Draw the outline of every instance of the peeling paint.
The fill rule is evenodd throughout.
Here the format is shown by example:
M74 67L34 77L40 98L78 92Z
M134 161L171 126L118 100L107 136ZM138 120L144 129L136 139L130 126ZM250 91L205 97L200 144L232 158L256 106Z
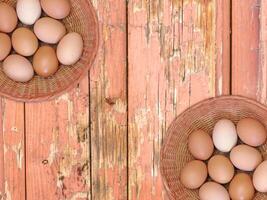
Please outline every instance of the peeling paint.
M89 197L87 196L89 196L88 192L78 192L80 193L75 193L71 198L70 200L76 200L80 198L83 199L84 198L89 199Z
M55 100L56 104L57 104L61 101L68 101L69 99L69 95L70 94L66 93L62 95Z
M12 146L12 150L15 152L16 156L17 165L19 169L22 169L23 164L24 150L22 146L22 142L20 142L16 145Z
M7 153L8 149L7 145L5 143L4 145L4 155Z
M71 149L68 147L66 147L64 153L63 151L64 158L65 159L60 162L60 169L61 175L65 177L69 177L71 174L73 166L77 163L77 159L75 159L77 154L76 150Z
M216 54L215 50L216 44L215 38L216 4L216 0L159 0L155 1L151 0L132 0L129 5L130 18L129 19L129 30L131 34L129 38L129 49L136 49L129 52L129 95L130 101L129 108L129 121L128 125L129 135L129 199L151 199L162 200L164 196L161 177L159 171L160 158L159 156L162 143L168 126L177 114L196 101L214 95Z
M67 131L68 133L71 137L75 137L76 135L76 125L75 125L72 123L70 122L72 122L73 108L74 107L73 102L68 99L67 102L67 106L68 118L68 122L69 122L67 127Z
M54 142L53 141L50 145L50 150L48 158L47 157L48 162L50 165L53 164L54 161L58 152L57 144Z
M142 108L144 109L140 109L135 112L134 120L139 130L141 129L148 124L147 116L150 111L150 109L148 108Z
M13 132L17 132L15 133L19 132L17 127L13 126L12 125L11 130Z
M5 182L5 200L12 200L12 198L11 194L9 190L8 182L6 180Z
M219 91L219 95L222 95L222 90L223 88L222 83L223 85L223 80L221 76L218 81L218 87L217 87Z
M126 113L127 107L126 103L120 99L118 100L117 100L114 106L114 111L118 113L122 113L120 114Z

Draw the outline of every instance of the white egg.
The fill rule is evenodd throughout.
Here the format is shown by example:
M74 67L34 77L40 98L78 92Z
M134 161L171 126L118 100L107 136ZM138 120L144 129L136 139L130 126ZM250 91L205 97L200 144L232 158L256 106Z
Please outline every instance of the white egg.
M18 0L17 3L16 8L18 17L21 22L27 25L32 25L40 18L41 14L41 6L39 0Z
M238 137L237 135L236 128L233 122L227 119L223 119L221 120L220 120L216 123L213 132L213 136L212 134L214 144L217 149L222 152L230 152L233 147L237 144Z

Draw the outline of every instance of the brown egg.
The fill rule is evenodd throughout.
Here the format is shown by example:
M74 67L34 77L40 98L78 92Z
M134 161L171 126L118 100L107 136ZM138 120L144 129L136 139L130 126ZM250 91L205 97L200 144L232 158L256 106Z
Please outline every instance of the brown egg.
M210 135L202 130L198 130L190 134L188 141L188 147L190 152L196 159L203 160L207 160L212 154L214 150L214 148L212 140Z
M49 16L56 19L62 19L68 16L71 10L71 5L69 1L70 0L41 0L41 5L45 13Z
M207 177L207 168L205 163L201 161L195 160L186 164L186 165L181 171L180 180L181 182L186 188L191 189L196 189L200 187L205 181Z
M51 47L47 46L41 46L36 53L33 58L33 67L36 73L41 76L44 77L48 77L54 74L58 69L59 64L58 59L57 59L55 50Z
M36 22L34 26L34 32L40 41L50 44L55 44L59 42L62 37L66 34L66 29L64 25L60 21L53 19L49 17L43 17Z
M226 189L221 185L217 183L213 182L208 182L204 184L200 187L199 194L200 200L230 200L229 194L228 193Z
M11 79L18 82L26 82L32 79L34 72L31 63L25 58L19 55L13 54L15 55L11 55L6 58L3 63L3 70L6 75Z
M260 152L255 148L251 147L247 145L239 145L235 147L234 147L231 152L230 155L230 159L235 167L241 170L246 171L253 171L262 161L262 156Z
M256 169L253 175L253 183L257 191L264 193L266 193L267 191L267 160L263 162L256 168Z
M10 38L7 34L3 33L0 33L0 61L4 60L8 55L10 52L12 47L11 46L11 42Z
M61 64L62 63L64 65L72 65L79 61L80 57L82 56L83 50L83 40L81 35L77 33L73 32L71 33L69 33L65 36L62 39L59 43L57 49L57 56Z
M245 118L245 119L240 120L237 125L237 132L240 139L245 143L251 146L257 147L265 143L267 137L267 133L265 127L258 121L254 119L249 118Z
M0 31L2 32L9 33L13 31L16 28L18 20L15 9L11 6L5 3L0 3Z
M234 167L231 162L228 158L222 155L215 155L209 160L208 165L208 172L211 178L215 181L222 184L226 184L226 183L230 182L234 175L235 170Z
M234 177L229 186L229 192L231 199L236 200L252 200L254 196L255 192L251 178L248 174L243 173L239 173Z
M38 40L34 34L30 29L22 27L15 30L12 35L12 45L16 52L24 56L32 56L36 51L38 47Z

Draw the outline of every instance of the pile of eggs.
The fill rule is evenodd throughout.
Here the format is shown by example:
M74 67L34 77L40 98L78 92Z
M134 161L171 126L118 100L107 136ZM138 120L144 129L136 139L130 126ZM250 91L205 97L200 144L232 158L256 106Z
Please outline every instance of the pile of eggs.
M0 3L0 63L5 74L11 79L18 82L26 82L31 80L35 73L40 76L46 78L55 74L59 68L59 62L63 65L74 65L80 58L83 51L83 41L82 36L78 33L73 32L67 33L66 27L61 20L67 17L71 11L71 5L69 0L17 0L16 9L6 3ZM21 23L17 23L19 19Z
M239 121L236 127L233 122L227 119L220 119L215 125L211 136L203 130L198 130L191 133L188 139L188 148L193 157L196 159L186 164L181 171L180 178L181 183L188 189L199 189L199 198L202 200L230 200L230 198L234 200L253 200L256 191L263 193L267 193L267 160L263 161L263 156L260 151L261 146L265 144L267 136L265 128L259 121L251 118L244 118ZM217 150L214 155L214 145Z

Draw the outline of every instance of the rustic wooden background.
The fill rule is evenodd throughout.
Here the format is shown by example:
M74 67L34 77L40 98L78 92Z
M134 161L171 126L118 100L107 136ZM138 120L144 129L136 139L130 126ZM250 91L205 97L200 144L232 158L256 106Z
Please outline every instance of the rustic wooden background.
M88 76L72 91L53 101L35 104L24 104L2 99L1 106L0 169L0 185L1 199L12 200L125 200L155 200L168 199L162 185L159 167L159 153L168 126L176 116L189 106L203 99L224 94L235 94L247 96L258 100L266 104L267 76L267 1L262 0L114 0L91 0L99 17L100 35L101 39L98 57Z

